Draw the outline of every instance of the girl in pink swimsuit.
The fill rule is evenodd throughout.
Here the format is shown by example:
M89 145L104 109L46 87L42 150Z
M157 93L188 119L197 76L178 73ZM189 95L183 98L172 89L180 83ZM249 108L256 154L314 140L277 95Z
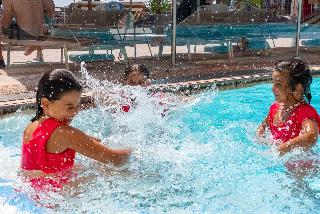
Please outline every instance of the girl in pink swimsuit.
M77 152L90 158L103 163L111 163L117 165L125 164L131 152L131 149L114 149L107 147L101 143L97 139L86 134L80 130L70 126L73 117L78 113L81 95L82 87L73 74L68 70L58 69L53 71L45 73L38 84L36 99L37 108L36 115L26 127L23 136L21 163L21 167L28 175L34 174L30 180L33 186L40 189L45 185L59 188L69 180L63 176L56 179L48 178L48 174L67 174L73 166L76 153Z
M275 98L275 102L271 105L269 113L257 130L257 136L264 136L265 128L269 128L279 152L282 155L298 147L308 150L317 142L319 132L320 120L318 113L310 104L312 96L311 97L310 85L312 81L312 78L310 70L306 63L297 59L292 59L288 61L279 61L275 64L275 68L272 74L273 85L272 88ZM318 161L300 161L293 163L287 163L287 166L296 167L296 166L309 168L314 166Z

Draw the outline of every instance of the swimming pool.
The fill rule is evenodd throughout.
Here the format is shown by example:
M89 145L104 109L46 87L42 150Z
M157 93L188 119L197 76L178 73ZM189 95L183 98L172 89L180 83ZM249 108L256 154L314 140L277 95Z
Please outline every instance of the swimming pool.
M269 146L258 144L255 138L256 129L273 100L270 84L260 84L255 86L236 90L217 91L209 90L193 96L187 100L174 103L176 107L163 118L153 99L141 95L136 101L140 104L129 114L110 115L104 108L91 109L80 112L73 124L89 133L102 138L114 146L130 146L134 151L128 165L119 169L103 166L78 155L76 160L81 166L77 172L79 178L89 178L81 185L62 193L35 193L22 182L16 174L19 168L21 135L32 114L27 112L20 112L0 118L0 212L11 213L19 212L24 213L141 213L318 213L320 206L320 177L311 177L299 182L286 172L284 164L287 157L280 158ZM320 112L320 79L315 79L312 88L313 98L312 103ZM36 194L39 200L32 200ZM319 152L318 146L314 149Z

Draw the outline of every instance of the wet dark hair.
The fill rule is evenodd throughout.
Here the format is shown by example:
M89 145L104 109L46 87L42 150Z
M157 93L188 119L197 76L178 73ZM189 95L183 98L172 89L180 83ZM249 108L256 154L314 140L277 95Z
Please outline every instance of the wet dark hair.
M138 66L138 70L147 78L149 78L150 73L149 72L148 68L143 64L130 64L132 65L128 65L125 69L124 74L124 80L128 80L127 79L129 75L130 74L135 70L134 67L137 66Z
M297 84L301 83L304 89L304 95L308 102L309 104L311 101L312 97L311 93L310 86L312 82L312 77L311 72L306 62L302 61L303 60L292 58L294 59L286 60L281 60L276 62L275 65L275 69L280 72L288 72L289 76L289 84L292 91L294 91Z
M62 96L62 95L66 93L74 90L79 92L83 90L81 85L77 80L73 73L67 70L61 69L55 69L55 70L47 72L43 75L38 84L36 95L36 116L30 120L33 122L43 115L43 110L41 106L41 98L46 98L50 101L52 101L59 100Z

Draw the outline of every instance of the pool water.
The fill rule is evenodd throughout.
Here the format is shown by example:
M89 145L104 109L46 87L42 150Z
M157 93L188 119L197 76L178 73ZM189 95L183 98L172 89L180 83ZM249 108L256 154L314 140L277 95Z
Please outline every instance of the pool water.
M318 176L311 176L298 180L285 170L284 163L291 156L279 157L274 148L258 143L255 134L256 128L267 113L273 98L270 84L261 84L251 87L234 90L219 91L211 89L186 98L171 94L169 99L170 109L163 118L161 114L164 107L158 104L157 99L146 94L143 89L135 90L137 106L128 113L114 112L101 104L97 108L81 111L72 124L90 134L103 139L103 143L116 147L129 146L133 149L133 153L127 165L119 168L99 164L80 155L75 159L78 165L76 182L82 178L87 178L81 185L66 188L67 190L60 192L36 192L23 183L17 173L19 169L21 138L24 129L34 112L18 112L0 119L0 213L75 213L318 213L320 206L320 180ZM313 97L312 104L320 112L320 79L315 79L312 88ZM318 145L314 151L319 152Z

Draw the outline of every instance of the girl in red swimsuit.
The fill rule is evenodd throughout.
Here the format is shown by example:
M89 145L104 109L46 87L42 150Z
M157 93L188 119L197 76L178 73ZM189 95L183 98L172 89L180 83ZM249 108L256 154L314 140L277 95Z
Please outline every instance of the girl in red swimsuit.
M38 85L36 100L37 108L36 115L27 126L24 131L23 138L21 162L21 167L28 175L32 174L36 175L31 180L33 186L41 188L44 184L59 188L67 179L62 179L54 180L40 178L53 173L64 173L73 167L76 152L103 163L111 163L117 165L125 164L131 152L131 149L114 149L107 147L101 143L97 139L86 134L80 130L70 126L73 117L78 113L82 88L80 84L72 73L66 70L59 69L45 73Z
M317 142L319 131L320 119L318 113L310 104L312 96L311 97L310 85L312 81L312 78L310 70L306 63L297 59L292 59L288 61L279 61L275 64L275 68L272 74L272 78L273 84L272 88L275 98L275 102L271 105L269 113L257 130L257 136L263 136L267 126L270 130L279 152L282 155L298 147L308 150ZM310 166L310 163L302 162L298 165L306 165Z

